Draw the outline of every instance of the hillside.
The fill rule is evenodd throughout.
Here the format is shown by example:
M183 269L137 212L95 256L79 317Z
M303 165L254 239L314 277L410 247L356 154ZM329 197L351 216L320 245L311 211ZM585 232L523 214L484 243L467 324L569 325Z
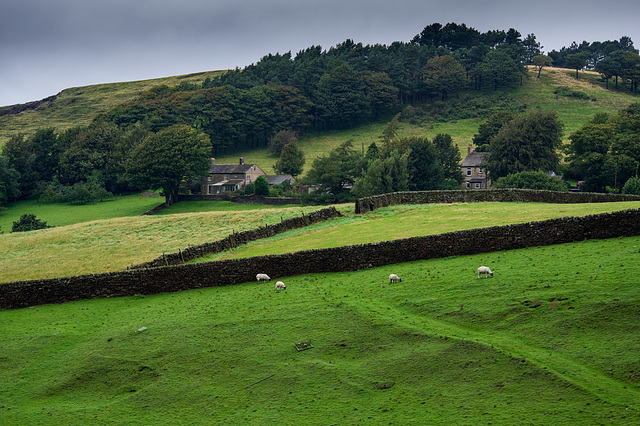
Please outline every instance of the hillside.
M521 87L499 92L467 90L451 102L456 102L456 108L470 108L464 113L480 117L465 119L451 117L449 112L442 113L443 104L436 101L424 104L427 116L408 117L406 110L399 129L399 136L424 136L432 138L439 133L450 134L464 157L467 146L488 112L477 110L487 107L499 110L506 99L510 99L509 104L515 103L525 108L555 109L565 126L565 139L598 112L612 112L622 109L640 98L627 91L606 90L597 73L584 71L580 73L580 79L575 79L575 71L557 68L544 68L539 80L534 69L529 69L529 78L524 80ZM180 76L134 82L117 83L66 89L50 101L42 104L35 109L23 111L17 114L6 113L10 108L0 108L0 146L14 134L29 135L39 128L52 127L59 131L75 126L86 126L95 117L119 104L135 99L141 92L159 85L176 86L185 80L199 85L205 78L216 76L221 70ZM377 141L385 125L392 117L386 116L373 123L345 130L311 131L301 137L300 144L306 156L305 170L309 169L313 159L335 148L346 140L352 140L355 147L366 149L371 142ZM256 163L267 173L272 173L276 158L270 155L264 147L217 156L218 163L235 163L240 155L244 155L248 162ZM558 94L558 88L567 88Z
M0 414L6 424L92 423L145 424L267 424L440 424L444 418L447 424L631 424L639 423L638 296L636 281L638 237L600 240L408 263L354 272L283 277L288 289L276 293L272 284L256 283L162 294L91 300L0 312L1 336ZM480 264L491 265L495 277L478 280L474 269ZM403 278L402 283L389 284L387 277L392 271ZM298 352L293 344L308 341L314 347Z
M134 100L143 92L160 85L176 86L183 82L188 82L200 85L207 77L212 78L225 71L208 71L185 75L138 81L111 83L70 88L66 89L55 95L38 102L8 106L0 106L0 146L14 135L19 134L30 135L40 128L53 128L59 132L75 126L86 126L98 115L107 111L120 104Z

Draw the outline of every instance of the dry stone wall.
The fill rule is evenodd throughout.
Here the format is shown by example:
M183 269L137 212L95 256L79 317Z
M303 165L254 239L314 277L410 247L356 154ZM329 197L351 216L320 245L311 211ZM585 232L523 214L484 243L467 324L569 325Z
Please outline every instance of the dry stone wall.
M352 271L398 263L460 255L466 255L564 243L592 239L599 239L640 235L640 210L635 209L581 217L570 217L520 224L492 227L368 244L239 259L202 263L129 270L120 272L0 284L0 308L5 309L23 308L41 304L66 302L85 299L160 293L215 286L222 286L254 281L256 273L267 273L273 278L289 277L302 274Z
M279 223L237 233L233 233L224 239L195 246L191 246L178 252L169 254L165 254L152 261L141 264L131 266L131 269L147 268L152 267L175 265L181 264L200 257L210 254L219 253L256 240L271 237L284 232L318 223L334 218L343 216L334 206L299 216L283 220Z
M362 198L356 201L355 212L359 214L368 212L383 207L400 204L461 203L480 202L534 202L568 204L573 203L589 203L631 201L640 201L640 196L630 195L596 193L566 192L520 189L493 189L472 191L458 190L428 191L402 192L391 193Z

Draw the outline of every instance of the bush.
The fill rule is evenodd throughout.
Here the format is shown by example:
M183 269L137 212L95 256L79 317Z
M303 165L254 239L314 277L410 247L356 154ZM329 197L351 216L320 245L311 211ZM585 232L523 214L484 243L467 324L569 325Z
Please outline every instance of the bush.
M261 175L256 178L254 182L254 184L255 194L259 195L268 196L269 194L269 185L267 180L265 176Z
M640 195L640 177L633 177L629 179L628 179L624 186L623 185L622 193L625 194Z
M19 220L13 223L12 228L12 232L23 232L40 229L51 228L45 222L41 220L36 218L35 214L26 213L21 216Z
M558 177L549 177L546 173L538 171L538 172L525 171L525 172L514 173L498 179L493 185L494 188L508 188L531 189L540 190L563 191L567 191L569 190L565 183Z

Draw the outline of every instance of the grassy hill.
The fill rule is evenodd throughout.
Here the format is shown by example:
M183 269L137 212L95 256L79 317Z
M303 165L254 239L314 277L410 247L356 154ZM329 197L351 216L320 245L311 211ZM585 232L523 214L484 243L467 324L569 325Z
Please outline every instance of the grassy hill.
M4 424L150 424L194 423L199 424L443 424L637 424L640 420L640 363L638 359L640 324L637 254L640 237L603 240L399 264L357 272L283 277L288 290L276 292L272 283L256 283L167 294L84 301L1 312L0 413ZM348 216L339 232L336 225L311 231L313 241L331 240L341 233L361 237L394 224L415 230L430 228L429 222L451 216L453 225L472 221L479 212L509 220L509 209L483 202L465 215L465 205L437 206L399 206L378 211L363 221ZM193 213L154 218L165 222L146 234L143 227L116 224L126 232L111 231L110 240L99 243L108 247L119 239L148 242L148 236L172 232L172 241L179 241L185 229L176 227L201 215L205 224L213 223L210 215ZM86 224L88 232L74 245L98 246L87 234L102 235L99 222ZM493 268L494 278L478 279L474 270L481 264ZM538 214L540 205L514 206L523 215ZM299 352L293 344L310 340L314 348ZM387 276L393 272L404 278L401 284L389 284ZM75 244L60 240L54 247L58 251ZM49 259L51 266L65 256L59 251ZM32 233L43 242L47 230ZM435 232L456 228L451 225L440 225Z
M555 109L565 126L565 139L598 112L614 112L640 99L637 95L613 90L606 90L597 73L582 71L579 79L575 80L575 71L555 68L544 68L540 79L536 78L537 71L531 69L522 86L503 92L480 92L471 90L461 93L457 99L462 105L479 98L508 97L529 108ZM67 89L61 92L53 101L44 103L37 108L16 114L0 115L0 146L14 134L32 134L37 128L52 127L59 131L75 126L89 124L95 116L121 103L132 100L143 91L162 84L174 86L185 80L198 84L208 77L212 77L224 71L212 71L180 76L141 81L98 85ZM335 148L347 140L351 140L356 148L366 150L370 143L377 141L385 125L392 117L386 117L377 122L342 131L311 132L301 138L300 143L307 160L305 170L310 169L313 159ZM425 120L412 123L408 120L400 124L399 136L419 136L432 138L439 133L449 133L460 149L462 156L466 155L466 148L484 118L448 120L444 117L437 120ZM235 163L240 155L244 155L247 162L257 164L267 173L274 173L273 166L277 158L270 156L265 148L219 155L217 163ZM558 93L558 87L567 89ZM583 95L576 97L576 93Z
M166 85L171 87L176 86L185 81L200 85L207 77L212 78L225 71L208 71L184 75L138 81L111 83L78 87L65 89L58 94L41 103L32 103L31 107L17 114L6 114L7 111L16 106L0 107L0 147L15 134L31 135L39 128L53 128L60 132L76 126L86 126L98 115L107 111L120 104L134 100L143 92L157 86Z

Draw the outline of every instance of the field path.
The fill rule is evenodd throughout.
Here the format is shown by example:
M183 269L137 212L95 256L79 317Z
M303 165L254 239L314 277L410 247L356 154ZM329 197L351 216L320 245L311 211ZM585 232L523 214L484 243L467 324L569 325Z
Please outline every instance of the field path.
M634 410L640 408L640 391L629 388L624 384L605 375L600 371L587 367L576 360L548 350L526 344L503 332L480 332L461 327L445 322L401 310L380 300L372 300L365 303L351 299L348 303L362 312L367 312L375 318L384 322L432 336L444 337L473 342L490 347L510 357L523 359L545 370L609 403L622 405Z

